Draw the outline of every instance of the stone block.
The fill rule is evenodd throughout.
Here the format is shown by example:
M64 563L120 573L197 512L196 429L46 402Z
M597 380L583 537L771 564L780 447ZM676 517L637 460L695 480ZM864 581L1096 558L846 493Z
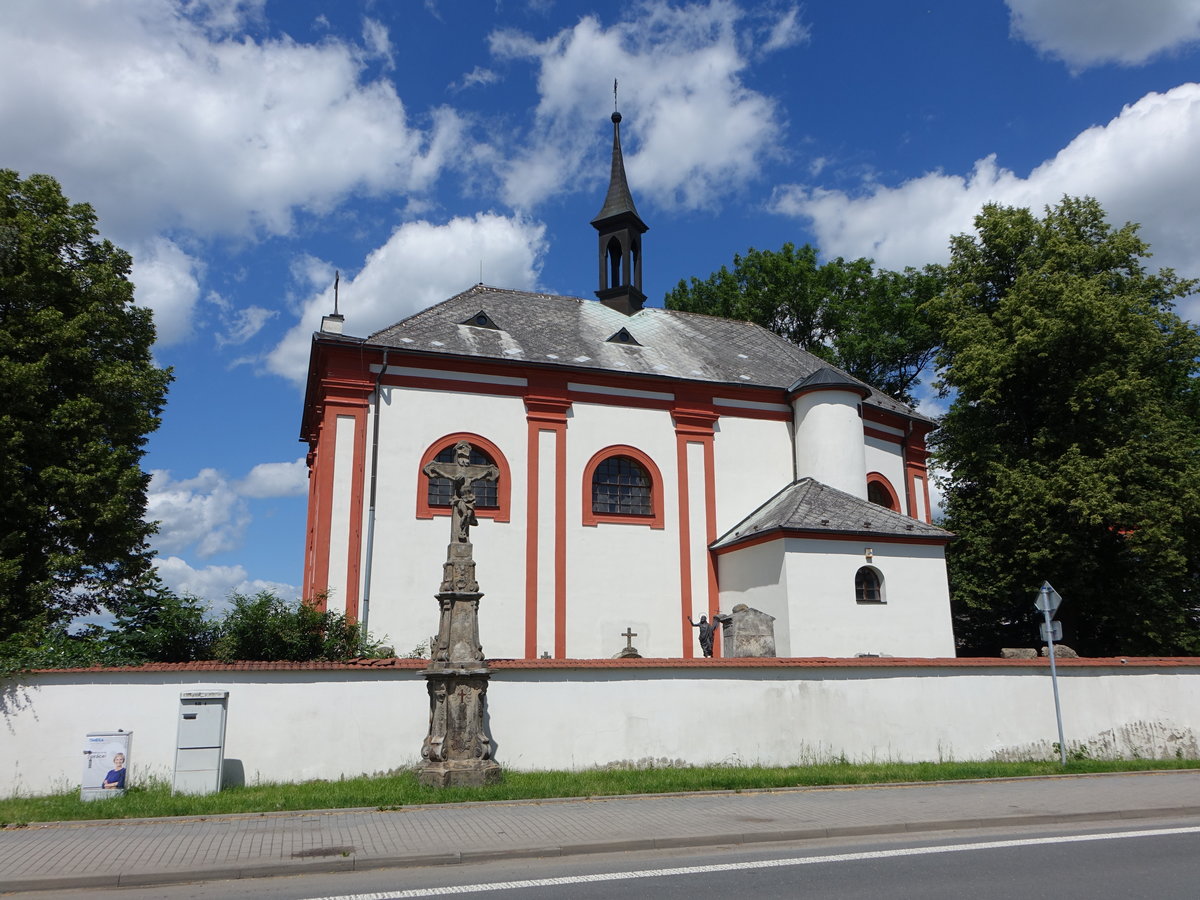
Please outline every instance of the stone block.
M737 604L729 615L723 615L718 618L722 625L723 655L728 658L777 657L773 627L774 617L766 613L743 604Z
M1001 648L1001 657L1005 659L1033 659L1037 658L1039 652L1034 648Z
M1071 648L1063 644L1055 644L1055 658L1079 658L1079 654ZM1048 646L1043 646L1040 651L1040 656L1049 658Z

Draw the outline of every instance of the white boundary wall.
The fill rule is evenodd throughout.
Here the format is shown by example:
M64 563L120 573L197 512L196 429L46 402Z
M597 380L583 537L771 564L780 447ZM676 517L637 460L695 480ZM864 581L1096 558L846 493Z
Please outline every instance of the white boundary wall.
M871 660L698 661L691 664L650 660L642 662L577 661L573 664L496 663L489 691L489 725L500 764L516 769L582 768L611 765L680 764L790 764L834 759L907 761L1053 758L1056 735L1050 680L1045 662L960 660ZM424 681L413 668L289 668L258 664L256 668L61 671L26 675L0 684L0 759L6 760L0 795L37 794L78 786L82 767L82 738L88 731L133 730L132 779L171 778L180 691L229 690L225 782L296 781L383 772L415 764L427 726L428 704ZM1064 661L1059 668L1066 738L1071 749L1085 745L1092 756L1200 757L1200 660L1146 660Z

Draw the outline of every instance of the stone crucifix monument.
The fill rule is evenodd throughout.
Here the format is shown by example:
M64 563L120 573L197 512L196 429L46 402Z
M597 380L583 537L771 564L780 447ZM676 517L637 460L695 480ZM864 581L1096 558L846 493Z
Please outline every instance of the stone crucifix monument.
M501 771L491 756L491 739L485 729L486 692L490 673L485 661L478 633L478 603L483 594L478 590L469 527L479 524L475 514L476 498L472 487L477 481L495 481L500 473L494 465L470 465L471 444L462 440L456 444L452 463L431 462L422 469L426 477L449 479L452 488L450 541L437 600L440 608L439 630L432 647L430 665L420 673L426 678L430 702L429 731L421 750L423 761L418 777L420 783L433 786L480 785L497 780Z

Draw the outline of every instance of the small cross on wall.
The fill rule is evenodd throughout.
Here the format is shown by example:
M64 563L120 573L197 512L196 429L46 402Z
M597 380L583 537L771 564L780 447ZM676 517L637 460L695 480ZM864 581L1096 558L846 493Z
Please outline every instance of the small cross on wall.
M638 634L631 631L631 626L627 626L627 631L620 635L627 638L627 645L626 650L633 649L632 642L632 638L638 636Z

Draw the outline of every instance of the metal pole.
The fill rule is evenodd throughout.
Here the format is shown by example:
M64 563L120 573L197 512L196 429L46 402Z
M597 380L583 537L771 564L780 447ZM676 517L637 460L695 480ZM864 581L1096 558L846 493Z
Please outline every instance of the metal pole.
M1062 721L1060 701L1057 680L1056 662L1050 611L1047 604L1043 611L1045 623L1055 708L1062 766L1067 766L1067 755Z

